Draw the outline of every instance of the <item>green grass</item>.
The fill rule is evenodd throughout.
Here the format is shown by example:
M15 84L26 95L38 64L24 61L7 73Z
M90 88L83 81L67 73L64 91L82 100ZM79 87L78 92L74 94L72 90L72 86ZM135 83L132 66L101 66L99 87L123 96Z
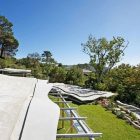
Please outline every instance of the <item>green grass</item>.
M85 116L87 117L87 121L86 121L89 127L95 132L101 132L103 133L103 137L102 138L98 138L98 140L140 140L140 130L135 129L134 127L126 123L124 120L120 119L119 119L113 114L109 111L107 111L102 107L99 105L81 105L79 106L78 107L78 111L81 116Z
M71 104L69 105L78 107L78 110L77 110L80 115L80 116L87 117L87 119L86 121L89 127L95 132L99 132L103 133L103 136L100 138L95 138L98 140L140 140L140 130L135 129L135 128L124 121L125 120L119 119L113 114L109 111L107 111L102 107L99 105L79 105ZM63 129L58 130L58 133L66 133L66 132L69 127L70 122L66 122L65 124L65 128ZM73 139L76 140L88 140L84 138L82 139ZM60 139L63 140L70 140L68 139ZM60 140L59 138L58 140Z

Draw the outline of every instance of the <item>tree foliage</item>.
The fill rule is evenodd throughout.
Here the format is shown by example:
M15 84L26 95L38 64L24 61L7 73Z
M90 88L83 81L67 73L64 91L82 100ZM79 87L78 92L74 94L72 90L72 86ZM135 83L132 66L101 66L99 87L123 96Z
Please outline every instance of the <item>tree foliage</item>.
M110 41L109 41L105 38L95 39L97 38L92 37L92 35L90 35L87 42L84 44L82 44L84 52L89 55L90 59L90 64L94 67L96 75L97 81L99 83L101 82L105 74L107 74L115 64L119 62L121 58L124 54L124 51L127 46L127 45L123 44L125 43L125 40L123 38L119 37L112 37L114 38Z
M53 57L52 58L52 53L49 51L44 51L42 54L42 62L46 63L47 64L55 64L56 63Z
M73 67L69 70L68 71L66 77L66 83L70 84L83 86L84 84L84 79L85 81L84 76L82 69L79 68L75 66Z
M64 83L66 78L66 70L62 67L54 67L49 74L49 78L50 76L49 81L51 82L55 82Z
M110 91L117 92L118 94L117 99L130 104L134 104L140 107L140 68L138 65L137 67L131 66L128 64L123 64L119 66L111 70L111 71L108 76L107 76L105 81L104 81Z
M16 38L15 38L12 30L13 24L9 21L8 20L6 17L2 16L0 16L0 56L1 58L7 56L11 56L15 55L16 51L17 53L17 49L19 45L19 44Z

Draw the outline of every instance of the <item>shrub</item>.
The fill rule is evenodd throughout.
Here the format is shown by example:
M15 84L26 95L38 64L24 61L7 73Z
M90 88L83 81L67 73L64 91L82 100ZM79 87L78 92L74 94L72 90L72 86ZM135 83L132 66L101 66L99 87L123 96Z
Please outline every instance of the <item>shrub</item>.
M124 113L123 113L120 111L116 111L116 116L119 118L124 119L125 116Z
M96 84L95 85L95 89L103 91L107 90L106 84L104 83L98 83Z
M134 113L131 112L130 115L131 116L133 121L136 121L137 119L137 118Z
M116 111L113 107L112 112L114 114L116 114Z

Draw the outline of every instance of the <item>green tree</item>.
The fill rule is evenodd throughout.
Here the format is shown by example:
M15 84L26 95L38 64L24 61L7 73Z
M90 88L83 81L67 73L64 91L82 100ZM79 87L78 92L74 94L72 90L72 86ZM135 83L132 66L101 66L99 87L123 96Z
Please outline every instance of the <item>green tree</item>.
M56 66L53 65L41 63L42 71L42 72L44 76L44 78L48 79L49 75L54 68Z
M118 96L115 98L117 99L130 104L134 104L138 106L140 106L140 70L139 66L135 67L128 64L122 64L117 67L113 68L105 79L105 81L104 81L108 88L110 90L118 93Z
M120 62L121 57L124 55L124 51L128 44L126 46L125 44L125 40L123 38L119 37L115 38L114 36L113 39L110 41L109 41L105 38L95 39L97 38L92 37L92 35L90 35L87 42L84 45L82 42L83 50L84 52L89 55L90 59L90 64L94 67L96 75L97 81L97 83L101 83L104 77L111 69L116 63Z
M54 67L51 71L49 75L50 79L49 77L50 82L54 82L65 83L66 75L66 70L62 67Z
M39 54L40 53L35 52L35 53L28 54L27 59L26 57L26 61L24 60L25 63L27 67L31 69L32 70L32 74L34 77L44 79L43 77L42 70L41 65L40 67L40 62L41 58Z
M7 56L11 56L15 55L16 51L17 53L17 49L19 45L19 44L17 40L14 36L13 32L12 31L13 24L12 23L8 21L8 19L3 16L0 16L0 56L1 58Z
M95 88L96 81L95 72L94 74L93 72L89 74L85 82L85 87L88 88Z
M121 89L121 85L122 85L126 84L124 83L124 79L127 77L130 77L133 71L133 67L131 65L127 64L122 64L117 67L114 67L108 74L104 80L104 82L105 82L107 86L110 91L116 92L119 86L120 86Z
M42 55L42 62L47 63L45 64L49 64L56 63L54 59L53 57L52 59L52 53L49 51L44 51Z
M40 53L35 52L35 53L28 54L27 57L30 61L30 65L37 66L35 65L39 65L39 60L40 62L41 58L39 54Z
M68 71L66 77L66 83L76 85L83 86L85 81L85 79L82 69L79 68L75 66L73 67L69 70Z
M19 68L17 64L16 63L16 58L11 57L11 58L0 59L0 68Z

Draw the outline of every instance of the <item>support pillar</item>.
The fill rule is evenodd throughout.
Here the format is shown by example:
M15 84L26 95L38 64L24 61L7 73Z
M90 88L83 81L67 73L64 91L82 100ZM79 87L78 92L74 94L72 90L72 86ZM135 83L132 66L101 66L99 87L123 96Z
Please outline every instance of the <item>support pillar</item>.
M62 110L62 118L64 118L64 110ZM62 120L62 128L64 128L64 120ZM62 108L64 108L64 103L62 103Z

